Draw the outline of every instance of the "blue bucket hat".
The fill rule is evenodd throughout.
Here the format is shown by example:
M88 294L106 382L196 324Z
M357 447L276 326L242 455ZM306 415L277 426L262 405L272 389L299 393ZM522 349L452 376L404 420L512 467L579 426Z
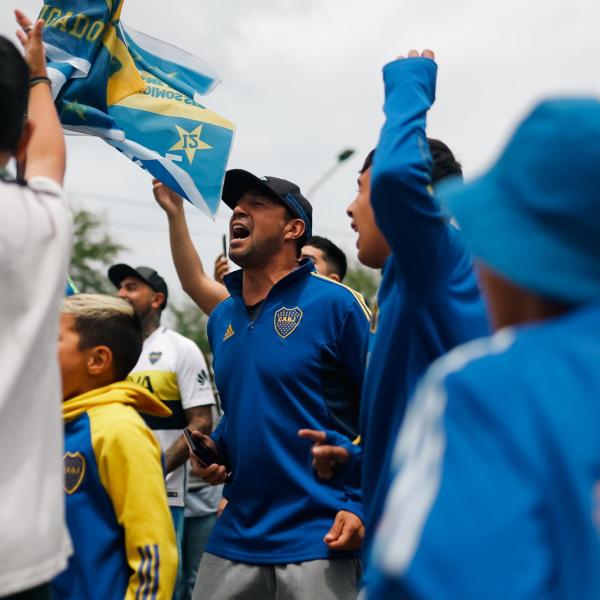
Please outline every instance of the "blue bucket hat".
M456 218L465 241L473 254L499 273L522 287L548 297L576 304L600 300L600 101L591 98L569 99L546 100L536 106L519 126L494 166L480 178L464 186L451 183L440 186L438 192Z

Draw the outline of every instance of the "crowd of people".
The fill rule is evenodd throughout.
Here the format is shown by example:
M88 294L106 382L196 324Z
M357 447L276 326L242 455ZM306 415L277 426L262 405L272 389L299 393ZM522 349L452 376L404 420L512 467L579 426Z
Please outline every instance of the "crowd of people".
M1 301L0 459L0 597L15 600L61 599L268 600L600 598L600 101L591 97L542 100L519 125L495 164L479 178L464 185L461 167L446 144L426 135L427 114L435 100L437 68L433 51L411 51L383 67L385 121L376 148L366 156L347 215L357 235L357 259L366 267L383 271L376 302L370 306L358 292L343 284L348 261L337 245L312 232L312 205L295 183L234 168L225 174L221 200L231 209L228 253L216 260L214 277L206 273L188 232L182 197L157 180L152 191L168 222L171 254L182 288L208 317L211 367L195 343L160 323L169 295L165 281L152 267L115 264L107 271L116 295L80 293L64 298L72 240L71 214L63 192L65 146L46 71L41 22L15 11L24 55L6 38L0 38L0 271L5 286ZM230 273L227 258L240 268ZM6 168L15 161L15 178Z

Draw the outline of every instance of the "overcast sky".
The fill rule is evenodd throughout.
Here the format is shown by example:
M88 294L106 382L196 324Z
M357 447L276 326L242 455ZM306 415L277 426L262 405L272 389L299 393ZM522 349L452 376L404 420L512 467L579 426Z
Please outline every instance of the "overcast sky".
M306 190L335 162L337 153L349 146L357 151L310 199L314 206L314 232L329 237L354 257L354 234L349 228L344 210L355 193L357 172L366 153L375 145L382 122L381 66L409 48L432 48L437 54L439 68L436 104L430 114L428 134L446 141L463 164L467 178L474 176L492 161L516 123L540 97L561 94L600 94L600 2L596 0L434 0L419 2L392 0L190 0L125 0L122 19L134 28L177 45L209 61L224 82L204 102L238 125L229 166L248 169L259 175L276 175L292 180ZM70 138L66 186L75 206L106 215L111 234L130 249L120 257L127 262L155 267L166 277L173 296L181 296L170 256L164 214L152 201L149 175L98 139ZM195 243L205 264L211 268L231 211L224 206L215 223L191 206L188 215ZM2 0L0 33L15 39L10 1ZM42 2L23 0L18 6L33 16L39 12Z

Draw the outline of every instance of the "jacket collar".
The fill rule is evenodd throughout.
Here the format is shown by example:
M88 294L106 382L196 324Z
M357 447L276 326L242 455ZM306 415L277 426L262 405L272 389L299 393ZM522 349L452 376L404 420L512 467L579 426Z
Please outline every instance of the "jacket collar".
M268 298L296 282L308 276L315 270L314 265L310 259L303 259L295 269L273 285L267 295ZM243 281L243 270L239 269L229 274L224 277L224 283L232 298L243 301L242 295Z

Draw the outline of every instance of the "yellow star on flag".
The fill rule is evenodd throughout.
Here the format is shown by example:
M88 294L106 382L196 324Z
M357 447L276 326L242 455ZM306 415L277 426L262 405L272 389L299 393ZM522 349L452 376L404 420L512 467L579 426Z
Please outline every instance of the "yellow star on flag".
M65 103L65 109L70 110L76 113L80 119L85 120L86 107L79 103L77 99L73 100L75 101Z
M212 149L212 147L200 139L203 125L202 124L189 132L177 125L175 126L179 135L179 139L177 143L170 148L170 150L181 151L185 152L186 155L190 164L192 163L196 152L200 150L205 150Z

